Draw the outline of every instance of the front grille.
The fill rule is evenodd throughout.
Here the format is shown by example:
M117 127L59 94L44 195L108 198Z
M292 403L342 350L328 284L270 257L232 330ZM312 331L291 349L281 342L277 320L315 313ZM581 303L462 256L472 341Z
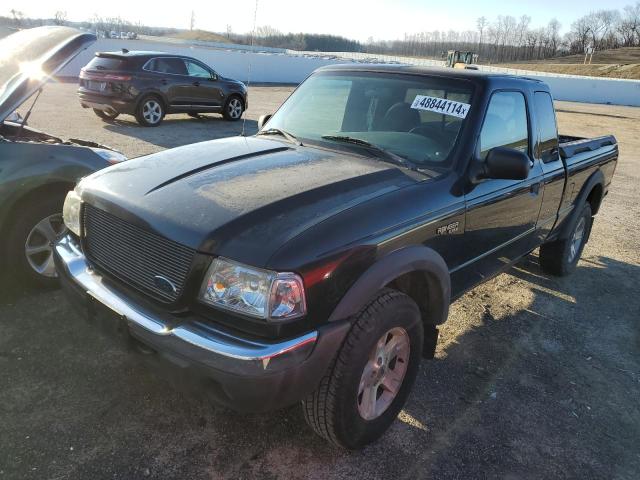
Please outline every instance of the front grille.
M90 262L100 269L139 290L167 303L176 301L181 295L195 252L191 249L153 233L149 232L95 207L85 204L83 210L83 221L85 236L84 245L85 253Z

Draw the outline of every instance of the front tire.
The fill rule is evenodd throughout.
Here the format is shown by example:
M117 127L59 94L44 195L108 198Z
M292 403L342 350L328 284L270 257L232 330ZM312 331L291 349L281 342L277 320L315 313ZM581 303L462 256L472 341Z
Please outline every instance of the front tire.
M382 436L395 419L405 403L418 371L424 338L420 311L415 302L405 294L391 289L383 289L359 314L336 358L316 390L302 402L305 419L316 433L330 442L343 448L354 449L360 448Z
M32 284L43 286L52 286L56 284L58 276L53 261L53 243L66 232L61 213L64 197L52 199L47 198L32 202L20 208L20 213L8 235L6 246L9 271L14 272L21 278Z
M141 126L152 127L160 125L166 113L163 103L159 98L154 95L145 96L139 103L135 115L136 119Z
M244 103L242 99L238 96L231 96L226 102L224 106L223 112L223 116L226 120L231 121L236 121L240 120L244 111Z
M557 276L566 276L574 271L581 256L591 231L592 224L593 220L591 208L589 203L585 203L582 207L581 211L573 221L570 229L570 233L567 237L541 246L539 258L542 269L545 273Z
M114 113L109 113L105 111L98 109L93 108L93 111L98 117L105 121L111 121L116 119L119 115L120 114L116 111L112 112Z

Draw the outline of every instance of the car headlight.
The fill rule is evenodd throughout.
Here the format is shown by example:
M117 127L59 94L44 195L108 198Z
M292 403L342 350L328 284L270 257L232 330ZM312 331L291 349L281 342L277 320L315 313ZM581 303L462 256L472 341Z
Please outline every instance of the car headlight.
M74 190L68 192L63 207L63 219L64 223L68 229L79 237L81 236L80 231L80 213L82 201L80 195Z
M100 148L92 148L91 150L98 155L108 162L108 163L113 164L119 163L127 160L127 157L121 153L116 151Z
M301 277L293 273L280 273L251 267L218 257L212 263L207 272L200 294L200 299L207 304L271 321L286 320L303 316L306 312L306 303L303 283Z

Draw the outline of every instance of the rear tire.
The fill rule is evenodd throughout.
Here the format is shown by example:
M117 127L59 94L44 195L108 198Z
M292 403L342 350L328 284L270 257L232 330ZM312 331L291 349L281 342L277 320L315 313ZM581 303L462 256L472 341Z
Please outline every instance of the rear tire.
M96 109L94 108L93 110L96 115L102 119L106 121L110 121L114 120L119 116L119 112L115 111L115 112L111 114L106 112L102 110Z
M20 207L20 212L7 236L6 247L8 270L29 283L42 286L53 286L57 284L57 274L53 265L52 246L56 239L63 235L66 230L62 221L62 208L65 197L55 197L54 199L44 198L33 201L26 205Z
M229 98L226 102L224 106L223 112L223 116L226 120L231 121L237 121L241 119L244 111L244 102L239 96L235 95Z
M542 270L546 273L557 276L566 276L574 271L581 256L585 245L589 237L593 220L590 204L586 202L582 207L580 213L571 221L573 222L569 229L570 233L566 238L559 239L553 242L544 244L540 247L539 259Z
M321 381L318 389L307 397L302 403L305 420L317 434L335 445L349 449L360 448L382 436L395 419L404 405L415 379L420 362L424 338L420 310L413 300L401 292L385 288L359 313L336 358Z
M156 95L147 95L141 99L136 109L135 117L138 123L142 126L151 127L155 127L161 124L166 112L162 101Z

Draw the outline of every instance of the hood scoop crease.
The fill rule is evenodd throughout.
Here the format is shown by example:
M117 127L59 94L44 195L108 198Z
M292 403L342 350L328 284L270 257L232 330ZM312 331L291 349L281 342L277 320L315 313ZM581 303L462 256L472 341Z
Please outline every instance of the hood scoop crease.
M145 193L145 196L176 182L212 168L233 162L259 156L282 152L290 150L292 148L284 146L285 147L279 147L266 150L256 151L245 154L232 157L201 166L195 169L190 170L161 183Z

